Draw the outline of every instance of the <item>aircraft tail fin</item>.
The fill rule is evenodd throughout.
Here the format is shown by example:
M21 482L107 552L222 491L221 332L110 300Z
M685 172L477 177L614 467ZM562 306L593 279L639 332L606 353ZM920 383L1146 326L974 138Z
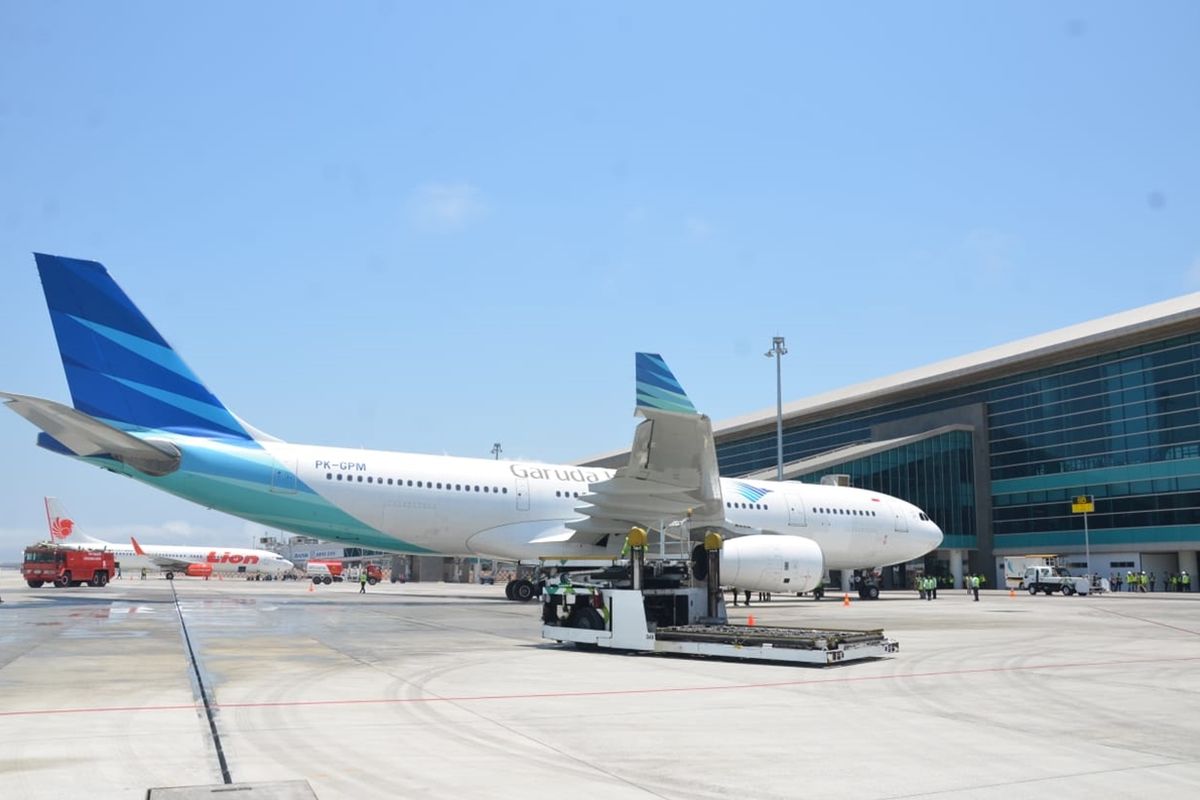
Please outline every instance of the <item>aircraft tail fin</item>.
M46 496L44 499L51 542L65 542L70 539L74 542L99 542L99 540L78 532L77 526L73 519L69 516L61 502L55 497Z
M35 257L75 409L124 430L141 429L178 431L206 436L252 439L254 435L204 385L117 284L101 263L37 253Z
M636 402L638 411L651 410L693 415L698 413L691 401L661 355L638 352L636 356Z
M146 556L145 552L138 542L135 537L131 536L130 539L132 545L135 553L138 556Z

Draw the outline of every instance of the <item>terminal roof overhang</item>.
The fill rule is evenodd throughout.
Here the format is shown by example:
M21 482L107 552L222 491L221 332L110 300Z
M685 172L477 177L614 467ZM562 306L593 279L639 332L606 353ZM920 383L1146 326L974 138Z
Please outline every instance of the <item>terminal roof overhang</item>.
M992 379L1003 375L1024 372L1150 341L1200 331L1200 291L958 357L785 404L783 410L785 425L821 420L917 398ZM774 431L777 409L771 407L750 414L715 423L714 434L718 444ZM616 467L625 464L629 450L625 449L599 455L579 462L584 465Z

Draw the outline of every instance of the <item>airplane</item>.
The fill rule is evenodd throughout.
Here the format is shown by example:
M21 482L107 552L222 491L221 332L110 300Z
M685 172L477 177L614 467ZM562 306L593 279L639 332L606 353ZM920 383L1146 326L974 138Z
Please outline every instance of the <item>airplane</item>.
M252 574L279 576L293 569L292 562L275 553L262 549L171 545L141 545L135 537L130 537L130 546L99 540L79 532L74 521L57 498L44 497L51 541L61 546L76 549L102 549L114 553L123 571L145 569L162 571L168 580L173 579L176 573L192 577L202 577Z
M746 590L802 592L818 586L825 570L874 568L915 559L940 545L943 532L921 509L896 497L851 487L721 478L718 468L710 418L698 412L660 355L635 354L637 424L628 464L616 470L521 461L467 458L288 443L255 428L229 410L201 381L98 262L34 253L74 406L30 396L0 392L8 407L41 429L37 444L208 507L270 527L380 550L413 554L483 557L517 561L618 556L632 525L666 536L668 531L721 532L727 539L720 557L723 582ZM536 595L532 582L522 579L508 584L508 598L525 601Z

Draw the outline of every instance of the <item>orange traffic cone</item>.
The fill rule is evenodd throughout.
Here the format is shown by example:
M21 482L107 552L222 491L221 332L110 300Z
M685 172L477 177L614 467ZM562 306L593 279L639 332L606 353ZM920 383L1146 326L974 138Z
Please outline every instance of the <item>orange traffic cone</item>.
M313 592L314 590L314 584L310 582L308 586L308 592Z
M851 602L848 593L845 593L843 599L843 603L842 601L843 606L850 606Z
M756 623L754 615L750 614L747 620L747 626L753 627Z
M1010 598L1015 598L1016 596L1015 589L1010 589L1010 595L1009 593Z

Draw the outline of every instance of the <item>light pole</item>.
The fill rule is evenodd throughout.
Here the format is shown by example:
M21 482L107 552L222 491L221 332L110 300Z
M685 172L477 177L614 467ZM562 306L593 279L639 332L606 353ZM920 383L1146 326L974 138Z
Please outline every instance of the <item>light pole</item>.
M785 339L781 336L774 336L772 342L772 349L763 354L767 357L774 357L776 361L777 373L777 480L783 481L783 444L782 421L781 358L788 352L785 346Z
M494 456L495 460L498 460L502 452L501 443L495 442L491 451Z

